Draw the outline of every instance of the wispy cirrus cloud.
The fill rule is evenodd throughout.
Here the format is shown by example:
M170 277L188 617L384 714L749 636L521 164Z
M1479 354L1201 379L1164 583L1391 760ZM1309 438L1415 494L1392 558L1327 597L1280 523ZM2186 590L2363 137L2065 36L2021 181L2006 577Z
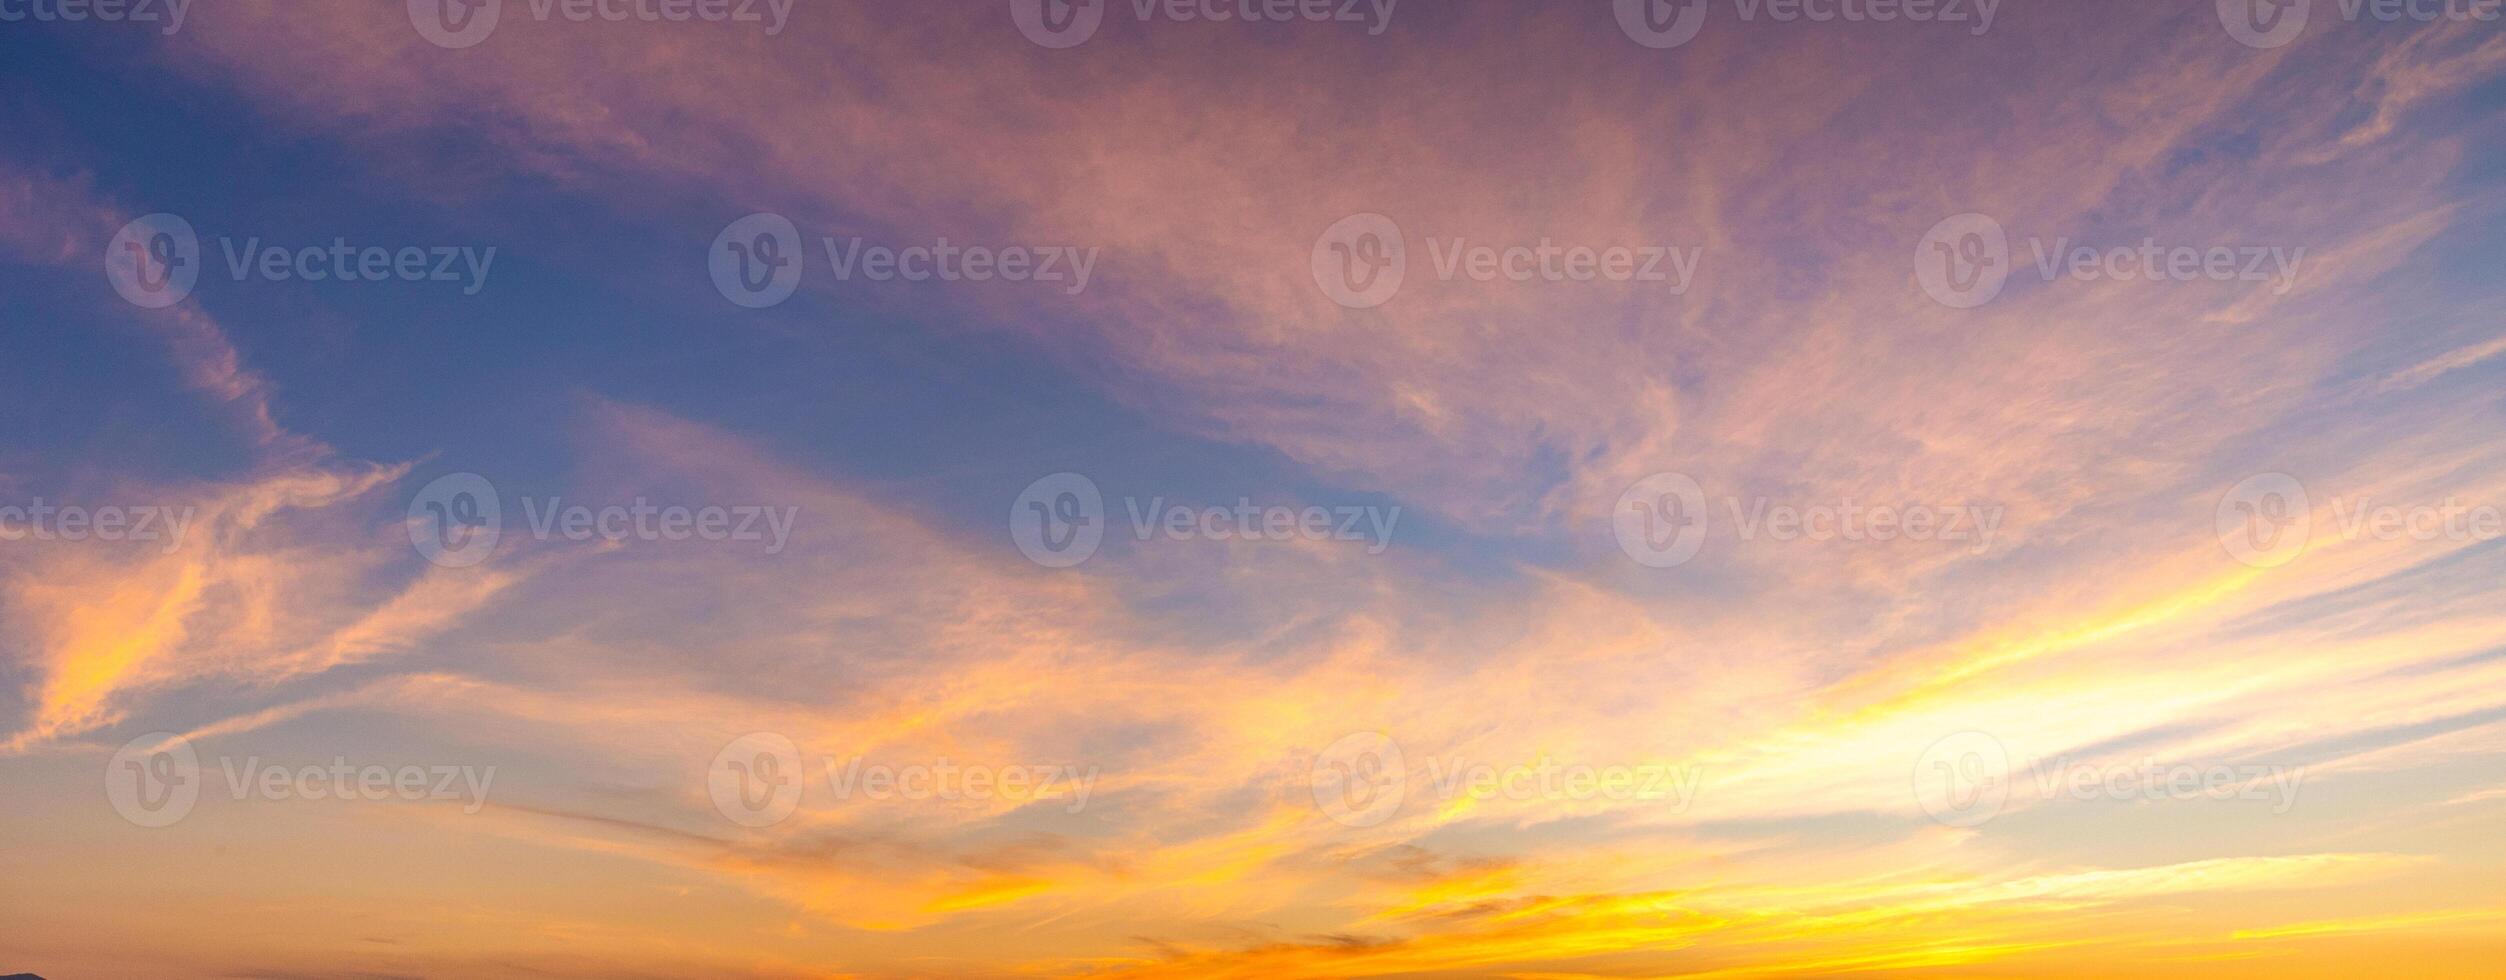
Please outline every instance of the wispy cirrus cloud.
M810 280L803 303L922 314L1048 362L1164 431L1282 458L1303 476L1416 507L1439 526L1378 555L1323 542L1163 542L1068 571L1021 563L998 523L793 447L805 441L598 390L481 415L563 429L553 497L759 503L799 514L789 549L520 541L478 568L430 567L409 547L396 498L419 464L357 463L281 425L279 390L198 305L134 314L258 449L246 471L147 493L200 510L197 538L171 554L12 547L1 597L30 684L7 747L23 757L147 725L239 754L336 743L369 726L415 751L501 760L510 775L481 812L362 810L349 830L290 813L273 825L345 847L380 829L475 855L462 872L387 879L435 902L369 902L426 944L387 969L594 975L649 956L713 975L1120 973L1155 975L1812 975L1883 970L2047 972L2083 961L2175 967L2289 953L2434 964L2433 933L2489 940L2484 803L2504 752L2494 540L2378 533L2364 510L2506 500L2495 418L2464 418L2499 350L2478 289L2436 288L2433 252L2488 218L2496 202L2459 185L2480 136L2436 117L2497 69L2496 44L2455 28L2329 33L2275 54L2234 49L2202 12L2039 7L1978 44L1914 43L1884 31L1734 30L1669 57L1621 43L1609 20L1457 3L1402 33L1250 42L1227 25L1174 24L1074 55L1029 47L991 5L810 7L781 35L527 19L459 52L427 45L392 6L314 8L239 0L196 22L163 61L269 115L255 123L366 162L447 223L515 228L463 175L498 172L609 213L781 210L815 235L1068 243L1106 251L1096 286L1075 296ZM1691 284L1473 281L1438 269L1452 244L1697 247ZM18 258L86 276L120 215L84 183L23 172L0 179L1 238ZM1662 469L1709 489L1703 558L1673 571L1625 562L1608 531L1621 491ZM1764 505L1919 505L1991 512L1980 540L1785 540L1749 523ZM1316 236L1356 212L1387 214L1409 239L1408 282L1383 306L1350 310L1313 281ZM2011 236L2001 297L1953 311L1917 283L1923 230L1962 211L1989 214ZM2144 244L2302 251L2282 281L2084 276L2066 252ZM880 798L833 783L849 764L1079 771L1054 797ZM754 731L788 738L803 762L791 816L752 828L708 792L718 753ZM2283 471L2314 495L2289 561L2241 562L2221 521L2238 480ZM1936 748L1972 736L2003 754L1986 811L1928 812ZM681 281L710 310L697 261L672 278L548 232L544 261L639 298ZM1346 739L1398 748L1387 811L1354 820L1328 796ZM1558 765L1668 779L1669 795L1560 790L1540 774ZM653 371L746 389L752 363L672 349ZM534 306L511 318L526 357L575 355ZM474 915L452 912L522 879L565 883ZM259 955L276 946L187 937L185 951ZM2167 787L2224 771L2231 799Z

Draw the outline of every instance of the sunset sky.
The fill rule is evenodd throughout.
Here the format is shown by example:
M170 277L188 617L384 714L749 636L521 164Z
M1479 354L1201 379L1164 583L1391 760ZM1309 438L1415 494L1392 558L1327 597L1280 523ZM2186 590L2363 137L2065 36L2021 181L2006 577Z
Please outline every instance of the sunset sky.
M0 0L0 968L55 980L980 977L2496 977L2506 943L2506 16L2470 0L1849 0L130 0Z

